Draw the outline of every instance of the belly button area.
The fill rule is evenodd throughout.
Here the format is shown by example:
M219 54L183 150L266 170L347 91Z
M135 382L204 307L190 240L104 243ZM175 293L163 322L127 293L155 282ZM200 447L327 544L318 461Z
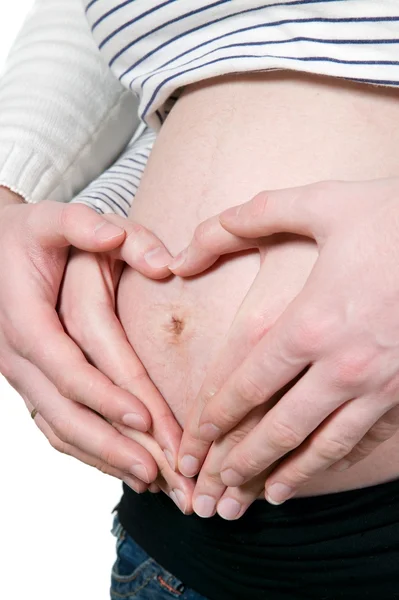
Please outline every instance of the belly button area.
M168 332L171 341L177 343L183 340L186 337L182 335L186 329L187 322L185 318L181 315L175 313L168 316L168 321L164 325L164 329Z
M185 323L183 319L179 317L173 316L171 318L171 326L173 333L177 336L181 335L185 327Z

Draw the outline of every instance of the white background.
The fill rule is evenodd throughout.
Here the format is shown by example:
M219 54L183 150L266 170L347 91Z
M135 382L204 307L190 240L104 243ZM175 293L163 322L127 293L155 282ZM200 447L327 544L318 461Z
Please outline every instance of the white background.
M110 568L114 559L114 541L109 532L112 520L111 511L119 499L121 487L118 482L54 451L32 421L22 400L8 385L0 374L0 455L1 459L0 508L0 599L5 600L39 599L44 600L108 600ZM0 4L0 66L4 63L7 52L33 0L2 0Z

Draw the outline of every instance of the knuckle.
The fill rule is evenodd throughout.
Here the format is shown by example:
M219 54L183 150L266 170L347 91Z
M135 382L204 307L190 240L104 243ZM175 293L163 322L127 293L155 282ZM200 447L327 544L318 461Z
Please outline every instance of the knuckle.
M98 459L95 459L92 465L95 468L102 473L108 475L113 475L113 470L105 463Z
M289 472L283 474L282 477L285 481L289 482L295 485L302 485L307 483L312 480L314 476L314 472L307 472L298 465L294 464L290 466Z
M254 197L250 202L248 207L249 209L249 213L251 217L256 217L261 216L265 214L272 201L273 196L269 193L264 190L254 196Z
M249 347L253 347L271 330L272 324L268 319L268 315L262 314L256 314L252 311L250 315L245 315L245 319L241 325L242 329L240 333L243 339L248 341Z
M246 436L248 432L249 431L245 431L242 429L236 428L234 429L228 433L224 439L230 444L228 445L236 445L240 443Z
M250 407L257 406L265 401L265 393L261 386L256 382L254 377L249 375L242 375L236 379L234 384L235 390L235 395L240 398L240 402L244 404L245 407Z
M113 409L110 410L110 407L108 401L104 399L105 400L99 400L96 405L94 409L99 415L106 419L108 419L112 421L114 420L118 420L119 422L120 416L121 415L118 415L119 419L116 418L117 406L116 402ZM108 397L112 398L112 394Z
M61 442L70 444L74 446L74 426L69 418L62 415L55 415L48 421L49 425L54 433L59 439Z
M397 431L399 427L399 424L394 424L383 421L381 421L370 429L364 438L373 443L373 447L377 443L381 443L391 438Z
M71 380L63 373L59 371L53 375L52 381L56 387L59 393L62 397L71 399L72 400L76 400L76 396L72 389Z
M311 356L316 354L323 346L329 337L331 332L331 328L328 320L321 317L314 310L303 310L301 314L296 317L291 333L291 335L288 341L295 354L305 354Z
M237 466L236 470L241 474L255 473L262 469L260 457L253 453L253 451L247 451L241 455L239 460Z
M297 447L303 440L302 436L290 425L281 421L274 421L271 427L267 439L267 443L275 450L282 451L288 451Z
M202 483L204 490L205 488L209 489L213 488L217 485L218 486L223 485L221 478L220 470L218 471L213 469L207 468L201 476Z
M144 226L135 221L130 221L128 225L127 239L129 239L134 240L136 236L141 236L146 235L147 231Z
M214 228L212 225L212 220L208 219L199 224L196 228L194 234L194 240L197 246L199 246L201 249L208 250L211 243L212 235Z
M355 388L363 384L369 378L372 371L373 359L371 356L361 351L354 351L338 358L334 366L331 371L335 385L341 388Z
M354 447L352 451L345 458L351 461L351 462L355 462L363 459L368 456L375 447L375 444L369 442L369 440L363 439L358 445Z
M317 454L323 461L328 462L334 462L344 457L350 453L353 447L354 446L345 440L323 437L318 442L315 448Z
M118 468L120 461L119 459L118 461L118 455L116 450L108 445L104 445L104 446L101 450L99 457L102 463L103 463L109 466Z

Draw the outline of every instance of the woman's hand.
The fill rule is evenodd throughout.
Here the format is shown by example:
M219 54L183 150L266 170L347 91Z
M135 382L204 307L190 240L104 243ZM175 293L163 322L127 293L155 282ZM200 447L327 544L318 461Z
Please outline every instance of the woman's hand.
M77 448L70 444L63 450L87 463L93 454L91 448L93 432L88 423L83 423L82 418L97 422L95 432L102 435L101 445L107 459L102 461L101 470L117 466L119 470L118 476L125 481L131 467L135 463L140 464L147 472L146 477L137 476L148 484L157 477L160 461L155 459L138 440L153 437L153 445L159 447L162 455L165 450L174 468L181 435L181 430L170 409L148 376L144 368L127 339L124 331L116 315L116 292L123 269L123 263L113 258L112 253L89 253L73 249L67 265L61 291L58 311L66 332L84 354L87 360L117 386L131 394L146 406L151 416L150 436L139 438L134 435L126 436L116 431L120 422L113 420L112 425L100 419L92 412L80 417L81 426L86 432ZM128 234L120 252L132 267L153 278L167 277L168 271L165 265L170 255L165 256L163 266L156 268L142 263L144 255L157 239L145 229L131 221L125 220L124 225ZM144 489L142 484L133 485L130 481L129 486L139 492ZM125 433L129 429L118 427Z
M266 498L272 503L280 503L293 496L299 487L330 466L340 471L369 455L376 446L396 433L399 427L399 319L397 313L399 290L399 179L364 182L331 182L260 194L248 203L224 213L219 217L226 234L212 226L208 241L204 234L200 253L192 246L180 259L180 267L171 269L179 275L190 275L214 263L219 254L241 249L247 244L256 247L261 237L286 231L316 239L320 255L303 289L270 330L265 330L256 345L241 364L220 388L203 387L185 431L180 451L180 466L184 465L184 455L192 455L200 466L211 442L230 430L257 406L264 405L268 410L262 420L228 455L222 465L222 481L229 486L241 485L290 452L266 482ZM303 377L273 406L268 403L272 395L302 373ZM241 343L238 338L228 351L232 357Z
M151 426L151 415L139 399L116 385L89 363L83 353L65 332L56 312L56 306L70 245L92 252L114 251L121 246L121 256L130 245L122 246L126 236L126 231L83 205L65 205L54 202L44 202L37 205L26 205L16 200L15 196L3 189L0 193L0 216L0 370L17 391L39 411L41 418L45 420L54 435L51 440L62 444L62 448L75 447L94 458L104 471L109 463L112 468L150 482L158 473L155 465L148 471L127 446L117 447L107 433L111 426L93 411L97 412L109 420L147 431ZM150 234L150 239L139 247L152 250L162 244ZM143 258L136 255L136 265L142 264Z

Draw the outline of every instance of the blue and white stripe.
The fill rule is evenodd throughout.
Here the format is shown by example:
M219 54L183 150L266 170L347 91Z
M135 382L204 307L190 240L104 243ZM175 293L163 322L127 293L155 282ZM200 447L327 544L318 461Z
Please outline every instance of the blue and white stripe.
M97 43L113 71L125 87L133 91L139 100L139 117L154 130L159 130L182 87L204 79L231 73L284 69L344 78L373 84L399 86L399 0L291 0L287 1L225 0L85 0L86 15ZM118 208L121 215L127 212L125 193L137 187L145 162L133 143L118 165L93 185L99 192L98 210ZM155 136L146 129L144 135L147 142L146 152L148 156Z
M279 2L248 0L172 0L166 1L130 0L86 0L86 13L96 41L111 67L122 83L140 98L140 117L155 129L160 127L165 116L165 102L185 85L207 78L234 72L243 72L273 69L286 69L346 78L384 85L399 85L399 0L294 0Z

